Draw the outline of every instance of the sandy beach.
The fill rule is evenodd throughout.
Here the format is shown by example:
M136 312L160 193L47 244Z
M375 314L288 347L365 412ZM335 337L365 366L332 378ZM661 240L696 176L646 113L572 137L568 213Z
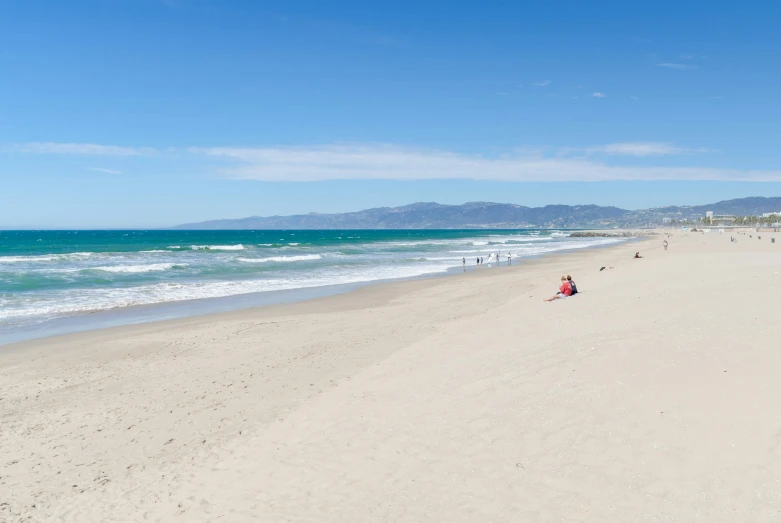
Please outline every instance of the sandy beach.
M477 270L440 278L380 284L312 301L73 334L0 347L0 522L208 522L301 522L774 521L781 518L781 416L776 402L781 392L781 328L777 289L781 270L781 233L737 234L737 244L715 231L708 234L675 231L665 252L661 235L611 247L546 256L508 268ZM562 274L572 274L581 292L573 298L543 303L555 292Z

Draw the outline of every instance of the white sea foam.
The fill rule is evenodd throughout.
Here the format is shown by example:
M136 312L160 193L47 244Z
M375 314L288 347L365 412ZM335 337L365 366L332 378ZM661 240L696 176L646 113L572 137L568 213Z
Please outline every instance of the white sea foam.
M317 260L322 258L322 256L317 254L311 255L289 256L278 256L262 258L242 258L244 257L235 258L239 261L247 263L259 263L282 262L289 262L304 261Z
M230 251L243 250L246 248L241 243L236 245L192 245L191 248L193 250L209 250Z
M17 318L27 318L59 316L139 305L145 305L187 300L224 297L243 294L366 282L391 279L406 278L446 271L446 267L430 264L426 265L397 267L379 266L368 270L345 272L334 270L302 274L300 278L280 278L274 279L185 283L161 283L128 288L74 289L51 294L33 301L28 300L23 303L13 303L0 309L0 321L8 321Z
M474 246L483 246L488 245L488 242L486 241L473 241L472 244Z
M161 263L155 264L133 265L104 266L90 268L84 270L92 270L116 273L138 273L164 271L176 268L183 268L187 266L187 264Z
M299 243L292 242L287 245L293 246L297 246L301 244Z
M0 263L11 263L40 262L61 261L78 260L87 258L97 253L89 252L77 252L75 253L41 255L19 256L0 256Z

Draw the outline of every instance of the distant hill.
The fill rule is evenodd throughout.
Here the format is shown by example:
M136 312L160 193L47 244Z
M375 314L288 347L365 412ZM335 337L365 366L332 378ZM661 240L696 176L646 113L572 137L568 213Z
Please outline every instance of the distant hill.
M445 205L434 203L417 203L395 208L383 207L348 213L327 214L313 213L301 215L261 217L257 216L238 219L226 219L179 225L174 229L207 230L256 229L415 229L549 227L565 228L592 227L652 226L661 224L664 218L671 218L679 221L687 218L695 220L712 210L715 214L754 215L781 210L781 197L768 198L752 197L718 202L711 205L665 207L632 211L618 208L592 205L550 205L542 207L528 207L519 205L484 202L474 202L461 205Z

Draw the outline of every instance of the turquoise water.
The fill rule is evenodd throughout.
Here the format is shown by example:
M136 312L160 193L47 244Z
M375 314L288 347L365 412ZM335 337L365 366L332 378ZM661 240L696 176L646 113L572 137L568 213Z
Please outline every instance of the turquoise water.
M468 268L474 269L478 255L483 257L486 269L497 265L496 253L501 254L500 263L506 264L508 255L516 259L558 251L614 243L620 240L601 238L569 238L566 232L530 230L361 230L357 231L0 231L0 328L35 324L58 318L124 307L294 289L301 289L421 276L461 269L462 259L466 259Z

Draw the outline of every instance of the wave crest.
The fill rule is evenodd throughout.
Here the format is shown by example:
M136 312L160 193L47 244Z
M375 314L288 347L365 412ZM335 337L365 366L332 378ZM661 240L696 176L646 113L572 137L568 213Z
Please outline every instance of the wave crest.
M106 266L89 268L84 270L92 270L116 273L134 273L153 272L169 270L176 268L184 268L188 264L160 263L156 264L134 265Z
M322 255L314 254L312 255L286 256L278 256L263 258L244 258L240 257L236 260L246 263L259 263L282 262L308 261L321 259Z
M244 250L245 248L243 244L238 244L236 245L192 245L190 248L193 250L212 250L229 251Z

